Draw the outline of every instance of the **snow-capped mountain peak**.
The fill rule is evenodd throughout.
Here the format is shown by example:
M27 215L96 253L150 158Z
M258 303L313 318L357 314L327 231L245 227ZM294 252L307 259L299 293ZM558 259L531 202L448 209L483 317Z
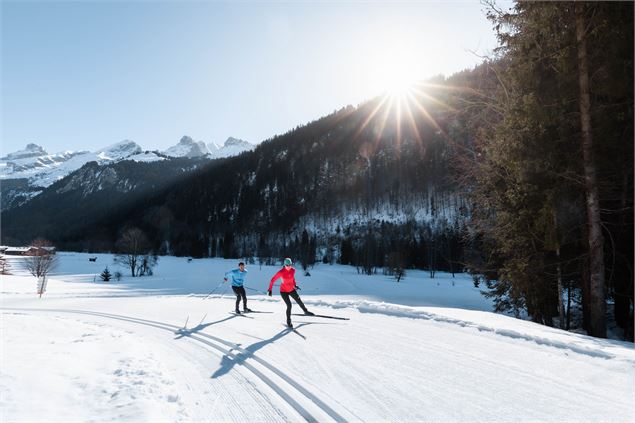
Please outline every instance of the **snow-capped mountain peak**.
M125 140L92 152L86 151L66 151L49 155L42 147L35 144L28 144L25 149L10 154L0 159L0 179L27 179L28 189L24 192L15 189L10 193L6 188L2 190L3 208L16 206L39 194L43 188L47 187L88 163L93 161L102 164L128 159L138 161L148 161L163 160L163 158L153 153L143 154L142 148L132 140ZM12 198L23 198L14 202Z
M191 137L187 136L183 136L180 140L178 144L165 150L164 152L167 156L176 157L185 157L192 158L197 157L204 156L210 153L208 148L203 141L194 141Z
M95 153L100 161L104 161L119 160L126 158L133 155L141 153L143 150L136 142L129 140L124 140L114 144L98 150Z
M161 154L157 151L145 151L142 147L132 140L124 140L97 150L93 152L85 151L66 151L49 155L40 145L29 143L24 149L11 153L0 159L0 180L27 180L26 185L24 181L17 184L4 184L4 189L0 192L1 196L0 206L2 210L23 204L39 194L44 189L90 162L96 162L101 165L124 160L131 160L137 162L150 162L163 160L168 156L178 158L197 158L202 157L210 159L223 158L237 155L245 151L253 149L254 145L240 139L229 137L221 148L213 142L208 145L201 141L194 141L190 136L183 136L178 144L168 149Z
M173 157L186 157L190 158L206 156L212 159L220 158L224 158L237 155L245 151L252 150L255 146L243 140L232 137L227 138L222 147L213 142L206 144L201 141L194 141L190 136L183 136L177 145L169 148L163 152L165 155Z
M249 147L252 145L246 141L232 137L228 137L224 144L224 147L239 146L244 146Z
M34 143L30 143L26 145L25 150L20 150L9 154L6 156L1 158L0 160L15 160L35 157L47 155L49 154L40 146Z
M243 152L252 150L255 146L246 141L232 137L228 137L222 147L218 147L218 145L214 143L209 144L210 156L212 158L223 158L237 155Z

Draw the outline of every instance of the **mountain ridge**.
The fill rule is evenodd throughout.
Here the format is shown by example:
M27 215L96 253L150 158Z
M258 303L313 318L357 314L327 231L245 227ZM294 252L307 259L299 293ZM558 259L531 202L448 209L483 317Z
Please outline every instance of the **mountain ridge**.
M74 172L90 162L94 162L103 165L124 160L131 160L137 162L149 162L162 161L168 158L202 158L210 160L236 155L254 148L254 146L244 141L229 137L225 144L212 153L202 141L194 142L189 136L183 136L177 145L169 148L162 152L145 150L135 142L127 139L93 151L67 151L50 154L41 146L31 142L22 150L10 153L0 159L0 179L3 183L1 188L2 202L2 211L25 204L55 182Z

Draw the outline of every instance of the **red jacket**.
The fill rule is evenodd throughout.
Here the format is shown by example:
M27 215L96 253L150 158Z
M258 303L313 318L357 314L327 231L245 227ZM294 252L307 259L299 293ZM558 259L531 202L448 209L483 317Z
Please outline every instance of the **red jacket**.
M274 283L277 279L282 278L282 282L280 286L280 292L291 292L296 289L295 274L295 268L292 267L288 269L284 267L276 273L272 278L268 290L271 291Z

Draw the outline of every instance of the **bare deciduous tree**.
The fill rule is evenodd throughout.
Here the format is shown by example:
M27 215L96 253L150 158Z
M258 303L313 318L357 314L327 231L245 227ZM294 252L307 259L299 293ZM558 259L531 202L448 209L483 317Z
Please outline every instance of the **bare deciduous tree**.
M117 242L117 248L118 252L115 258L115 262L124 266L130 268L132 277L141 276L145 274L151 274L151 268L156 262L156 256L151 255L151 245L145 234L138 228L132 227L125 230Z
M24 262L24 266L29 273L38 278L44 278L54 269L57 264L57 257L55 254L53 245L50 241L43 239L35 239L31 246L31 255L26 258Z
M401 252L395 251L389 252L387 266L389 274L394 275L398 283L403 278L405 274L404 263L404 256Z

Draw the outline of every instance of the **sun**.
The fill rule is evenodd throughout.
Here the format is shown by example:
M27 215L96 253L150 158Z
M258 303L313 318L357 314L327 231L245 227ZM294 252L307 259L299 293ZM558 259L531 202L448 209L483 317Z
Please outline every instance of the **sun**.
M416 80L412 77L402 72L394 72L391 76L387 78L383 84L383 91L389 96L401 99L405 97L412 92L414 85L415 87Z
M377 87L379 92L392 97L401 98L405 97L410 93L417 82L417 77L416 73L412 67L405 63L392 63L385 66L378 75Z
M396 43L388 46L378 46L374 62L369 73L369 91L377 95L387 95L401 98L407 96L421 78L422 67L422 60L416 53L416 51L403 44Z
M372 105L352 136L353 141L359 140L362 156L367 157L380 145L383 136L387 135L399 151L402 144L408 141L424 145L426 133L420 129L427 126L434 128L435 133L449 140L445 132L428 109L429 105L433 103L449 110L453 109L437 96L440 90L460 91L464 88L433 84L424 80L430 72L430 63L420 45L415 45L413 36L396 32L393 36L384 34L379 38L375 38L362 53L363 64L360 68L359 81L366 91L367 98L371 98L368 104Z

